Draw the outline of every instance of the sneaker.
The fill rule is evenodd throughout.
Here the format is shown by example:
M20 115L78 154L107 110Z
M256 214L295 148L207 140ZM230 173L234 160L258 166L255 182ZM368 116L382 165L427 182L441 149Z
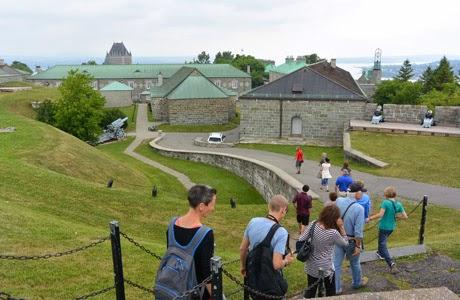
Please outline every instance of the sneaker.
M369 280L368 279L367 277L363 276L361 279L361 284L358 286L353 286L354 289L359 289L366 286L367 285Z
M341 288L340 290L336 292L337 297L338 296L343 294L343 290Z
M384 257L380 255L380 254L377 250L376 255L378 258L378 259L383 260L384 260Z
M397 268L395 263L393 262L390 267L390 273L393 274L397 274L399 273L399 269Z

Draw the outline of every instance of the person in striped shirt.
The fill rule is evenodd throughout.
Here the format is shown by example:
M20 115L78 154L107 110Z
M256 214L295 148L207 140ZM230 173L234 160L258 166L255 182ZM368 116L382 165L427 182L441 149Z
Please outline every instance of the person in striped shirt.
M304 298L315 298L318 289L318 285L311 287L320 279L319 268L324 269L324 283L326 291L326 296L332 296L336 295L335 278L335 272L333 262L333 253L334 245L344 247L348 247L348 241L342 220L340 217L340 211L338 207L334 205L330 205L323 208L319 216L318 220L311 223L299 238L300 241L305 241L309 234L310 228L314 226L312 242L313 246L313 252L309 258L305 263L305 270L307 277L308 288L304 294Z

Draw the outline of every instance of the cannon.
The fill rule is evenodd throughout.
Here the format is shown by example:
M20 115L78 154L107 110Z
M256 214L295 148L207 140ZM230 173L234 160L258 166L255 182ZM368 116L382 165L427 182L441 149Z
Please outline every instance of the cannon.
M112 122L111 124L107 125L107 127L104 131L98 138L98 143L104 143L111 140L118 139L116 140L123 139L126 135L126 134L122 128L124 124L128 119L128 117L124 117L126 118L120 118Z

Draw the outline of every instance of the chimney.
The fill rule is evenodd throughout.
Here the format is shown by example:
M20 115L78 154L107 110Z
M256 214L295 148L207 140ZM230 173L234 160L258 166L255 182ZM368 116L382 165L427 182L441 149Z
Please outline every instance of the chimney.
M247 70L246 71L249 75L251 72L251 66L249 65L247 65Z
M330 65L332 68L336 68L336 59L334 58L332 59L331 60Z
M301 63L306 61L304 56L297 56L296 61L297 63Z
M294 60L293 56L287 56L285 60L285 63L290 63L294 61Z
M159 72L158 77L158 81L157 86L162 86L163 84L163 76L161 72Z
M5 64L4 59L0 58L0 66L4 66Z
M41 66L37 65L39 66L35 66L35 72L38 73L42 72Z

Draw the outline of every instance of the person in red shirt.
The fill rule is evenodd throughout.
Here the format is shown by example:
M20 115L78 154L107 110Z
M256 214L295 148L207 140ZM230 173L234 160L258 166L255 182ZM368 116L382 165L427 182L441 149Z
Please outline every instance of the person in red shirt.
M312 207L312 198L309 194L308 196L309 186L305 184L302 188L302 192L298 193L294 198L293 200L293 204L296 208L297 217L297 221L299 226L299 234L302 234L305 228L308 224L309 222L310 210Z
M296 161L297 174L301 174L300 173L301 166L304 161L303 158L303 154L302 150L300 146L298 146L296 150L296 156L295 154L296 160Z

